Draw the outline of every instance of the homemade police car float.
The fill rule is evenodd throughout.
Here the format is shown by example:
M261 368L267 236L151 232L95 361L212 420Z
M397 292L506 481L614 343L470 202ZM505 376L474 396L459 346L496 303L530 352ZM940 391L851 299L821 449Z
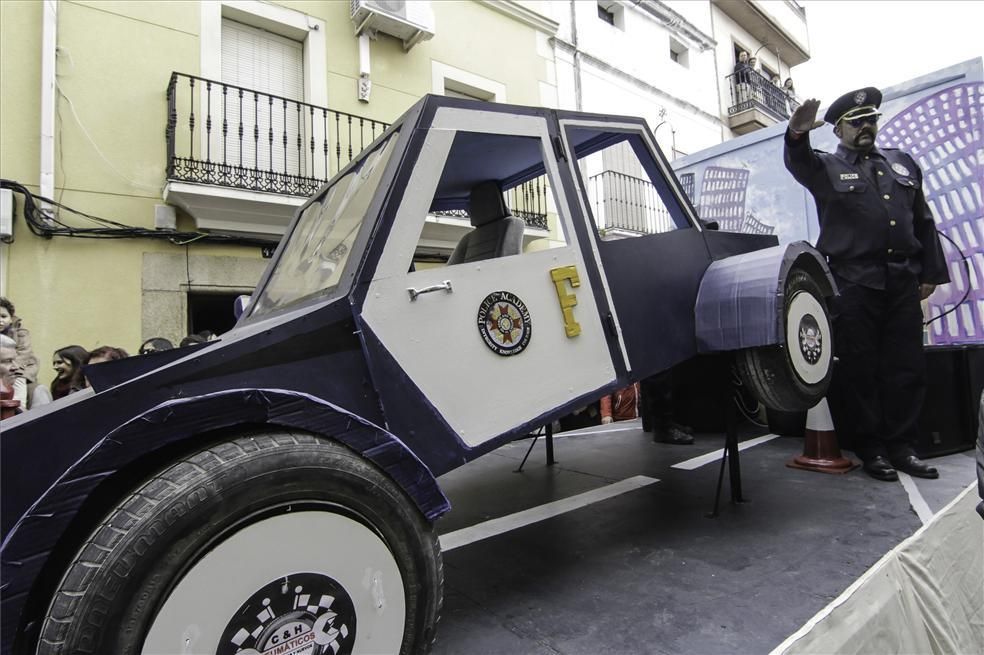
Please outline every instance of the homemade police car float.
M733 351L744 380L767 406L785 410L809 408L824 395L831 369L831 336L824 298L835 292L824 260L805 242L780 247L774 237L705 230L643 120L428 96L414 106L299 209L239 323L216 343L93 366L86 371L94 387L4 423L2 442L2 653L412 653L430 649L442 601L442 561L433 521L451 508L434 478L626 385L703 354ZM473 226L442 266L413 265L429 244L421 238L428 215ZM548 194L549 228L533 230L511 214L503 194L533 179ZM627 217L642 225L631 238L612 228Z

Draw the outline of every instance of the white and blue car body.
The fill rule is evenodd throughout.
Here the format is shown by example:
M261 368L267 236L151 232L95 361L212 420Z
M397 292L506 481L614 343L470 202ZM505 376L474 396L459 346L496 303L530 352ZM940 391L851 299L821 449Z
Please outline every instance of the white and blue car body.
M428 97L422 99L300 208L236 327L211 344L98 365L88 371L93 388L4 422L2 441L2 653L15 652L324 652L423 652L432 642L441 599L440 555L431 523L450 508L436 477L603 396L703 354L733 351L766 403L784 409L805 409L822 397L830 377L831 343L824 298L835 293L824 259L806 243L780 246L776 237L719 232L703 226L642 119ZM477 225L446 264L420 265L428 216ZM533 180L545 190L549 229L530 232L507 204L512 191ZM293 453L283 466L256 463L271 498L267 506L246 481L226 488L221 483L280 447ZM261 528L282 524L283 530L313 536L332 558L265 543ZM276 489L290 487L291 469L321 448L347 464L327 458L295 494L276 501ZM327 488L363 465L367 506ZM348 570L380 570L379 587L347 581ZM306 581L279 606L265 589L288 589L290 579ZM634 232L616 229L620 211L644 227ZM392 507L403 513L404 535L390 529ZM319 589L332 607L305 600ZM381 590L388 585L389 610L380 610ZM227 571L217 561L239 561Z

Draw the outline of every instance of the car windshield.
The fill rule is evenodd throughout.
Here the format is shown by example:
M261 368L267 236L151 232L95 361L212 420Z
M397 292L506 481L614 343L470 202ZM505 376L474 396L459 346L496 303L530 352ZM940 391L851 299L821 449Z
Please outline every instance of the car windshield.
M339 286L347 262L352 255L352 248L397 139L395 133L364 157L343 176L339 177L318 199L307 206L296 223L287 243L264 287L253 299L251 317L262 315L329 292Z

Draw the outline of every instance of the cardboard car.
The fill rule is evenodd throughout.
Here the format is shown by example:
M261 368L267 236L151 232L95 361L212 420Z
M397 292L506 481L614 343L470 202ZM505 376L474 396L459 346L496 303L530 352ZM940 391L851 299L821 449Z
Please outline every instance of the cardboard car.
M236 327L213 343L89 367L92 388L4 422L2 441L2 652L179 653L410 653L427 651L433 641L442 598L442 564L432 521L450 509L436 477L618 389L705 354L732 352L744 379L768 406L786 410L810 407L823 396L831 373L831 333L824 299L835 291L823 258L806 243L780 245L775 237L721 232L702 225L643 119L484 103L428 95L415 105L300 208ZM533 183L544 199L535 230L508 201ZM449 257L432 239L435 225L463 233Z

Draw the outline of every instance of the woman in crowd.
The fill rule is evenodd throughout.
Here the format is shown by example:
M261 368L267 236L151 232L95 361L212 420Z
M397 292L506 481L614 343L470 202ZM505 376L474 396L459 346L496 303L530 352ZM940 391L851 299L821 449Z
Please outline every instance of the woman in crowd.
M89 352L83 347L76 345L71 345L56 350L53 356L53 367L56 373L56 378L51 384L51 396L56 400L81 389L85 386L81 368L89 362Z
M14 306L8 298L0 296L0 334L13 340L16 345L15 368L16 373L13 382L14 398L21 401L21 407L25 408L29 406L28 399L32 397L37 380L37 376L39 367L37 358L32 350L30 332L22 324L21 319L16 316Z

